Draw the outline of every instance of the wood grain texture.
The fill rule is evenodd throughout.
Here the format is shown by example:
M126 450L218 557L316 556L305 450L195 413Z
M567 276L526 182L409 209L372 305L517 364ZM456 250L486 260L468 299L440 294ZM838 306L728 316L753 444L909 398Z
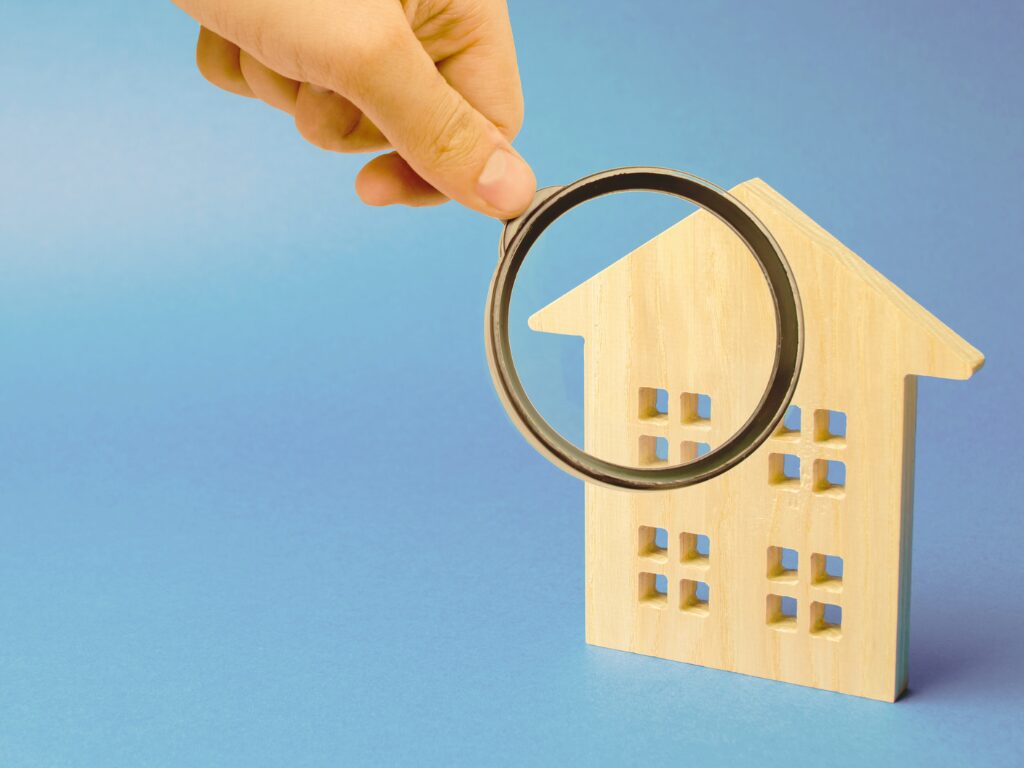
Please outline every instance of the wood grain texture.
M801 293L806 327L806 349L802 375L792 403L800 409L799 429L781 430L738 468L697 487L658 493L623 492L589 485L586 490L586 636L593 644L888 701L895 700L906 686L917 375L966 380L983 364L983 356L760 179L754 179L731 190L772 232L791 264ZM770 372L775 339L770 293L756 264L737 237L712 215L698 211L533 315L529 325L537 331L584 336L586 450L624 464L678 463L693 457L702 444L719 445L745 421L757 403ZM830 412L845 414L845 436L829 433ZM710 397L710 414L698 412L698 394ZM658 437L668 442L668 458L657 457ZM826 572L838 559L842 559L841 579ZM658 389L667 391L667 408L658 410ZM846 483L834 482L841 464ZM794 458L800 471L787 478ZM795 616L784 615L796 599Z

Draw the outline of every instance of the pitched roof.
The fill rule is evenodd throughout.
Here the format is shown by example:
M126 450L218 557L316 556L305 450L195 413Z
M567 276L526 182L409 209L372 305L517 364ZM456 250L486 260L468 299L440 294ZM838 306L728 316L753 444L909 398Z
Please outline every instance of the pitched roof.
M762 180L756 178L737 185L730 192L757 213L768 209L781 216L803 236L823 246L846 267L851 278L858 280L895 308L910 326L931 342L936 354L931 356L926 370L909 372L954 379L967 379L983 365L985 356L819 225L792 203ZM566 293L529 317L529 327L535 331L584 336L584 328L588 327L588 297L591 287L604 281L612 271L622 267L638 250L627 255ZM697 210L692 216L709 215Z

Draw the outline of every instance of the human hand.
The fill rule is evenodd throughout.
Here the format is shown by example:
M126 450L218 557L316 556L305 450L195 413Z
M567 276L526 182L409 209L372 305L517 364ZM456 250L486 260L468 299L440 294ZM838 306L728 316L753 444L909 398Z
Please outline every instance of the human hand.
M294 116L300 134L319 148L342 152L394 151L372 158L356 176L356 191L367 204L432 205L452 199L490 216L506 220L524 211L537 186L532 170L510 144L522 124L523 100L506 3L501 0L173 0L202 25L196 53L199 70L212 83L233 93L257 98Z

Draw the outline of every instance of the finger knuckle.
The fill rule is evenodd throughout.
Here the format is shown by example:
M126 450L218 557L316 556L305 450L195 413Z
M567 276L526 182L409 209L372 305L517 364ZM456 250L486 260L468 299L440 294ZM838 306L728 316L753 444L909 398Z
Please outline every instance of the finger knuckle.
M409 34L388 24L371 24L362 29L358 35L346 31L344 35L324 34L320 36L322 44L315 46L311 52L313 69L323 73L328 80L346 85L348 90L358 93L363 89L366 80L365 73L385 64L395 50L404 43L403 34Z
M386 27L375 27L365 31L361 34L350 37L346 43L345 57L354 69L364 69L368 67L380 66L382 58L395 48L398 43L398 34Z
M421 140L422 144L421 151L437 166L448 167L465 165L473 159L479 141L478 136L479 122L477 116L469 105L454 92L439 102L433 114L424 122L425 130Z
M301 136L310 143L322 149L338 152L347 152L354 151L353 133L358 126L362 116L354 108L347 110L339 110L337 104L325 105L323 99L314 100L300 97L296 102L295 117L295 125Z
M207 82L215 86L223 87L223 79L221 69L202 56L197 56L196 62L199 73Z
M221 86L225 78L222 66L218 59L211 53L211 46L205 34L201 33L196 48L195 63L200 75L208 82L216 86Z
M311 144L321 149L330 150L337 150L337 133L329 129L325 122L315 110L305 109L297 109L295 115L295 126L302 138Z

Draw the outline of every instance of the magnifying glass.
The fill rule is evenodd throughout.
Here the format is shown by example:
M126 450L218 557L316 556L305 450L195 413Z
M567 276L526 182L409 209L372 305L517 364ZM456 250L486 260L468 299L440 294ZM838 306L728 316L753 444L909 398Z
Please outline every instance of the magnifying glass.
M485 337L487 357L495 388L514 425L544 457L570 474L595 484L637 491L671 490L704 482L729 470L751 455L775 431L786 412L797 386L802 362L804 340L802 312L797 285L787 260L771 234L746 206L729 193L700 178L677 170L649 167L625 167L601 172L561 187L551 187L540 190L528 211L505 225L499 245L499 260L490 288L486 311ZM770 375L759 402L739 429L708 453L674 466L639 467L621 464L587 453L560 434L540 413L527 395L514 363L509 336L509 316L514 283L533 244L559 217L583 203L610 194L630 191L658 192L686 200L709 212L731 229L748 248L767 283L774 312L776 341Z

